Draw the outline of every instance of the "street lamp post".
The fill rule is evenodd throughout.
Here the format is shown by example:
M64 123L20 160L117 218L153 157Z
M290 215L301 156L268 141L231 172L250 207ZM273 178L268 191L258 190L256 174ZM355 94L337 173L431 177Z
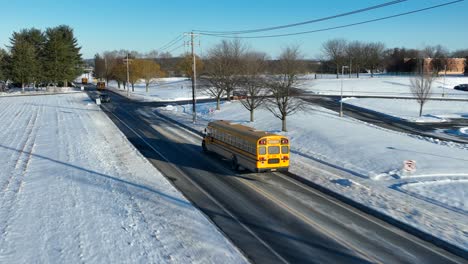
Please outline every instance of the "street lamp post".
M342 73L341 84L341 88L340 105L340 117L343 117L343 86L344 70L345 68L349 68L349 66L342 66Z

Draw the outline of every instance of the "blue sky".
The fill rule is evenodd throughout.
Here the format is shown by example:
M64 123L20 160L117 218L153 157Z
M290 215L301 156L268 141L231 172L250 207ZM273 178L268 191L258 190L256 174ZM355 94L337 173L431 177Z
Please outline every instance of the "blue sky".
M95 53L107 50L122 49L136 50L142 52L158 49L179 35L192 29L209 30L237 30L261 28L304 21L324 17L383 3L391 0L364 0L348 1L342 0L314 1L274 1L236 0L232 1L212 0L135 0L131 1L91 0L74 1L68 0L13 0L0 0L2 11L0 17L0 47L6 47L12 32L25 28L35 27L40 29L65 24L72 27L81 46L84 58L92 58ZM466 26L467 1L420 13L359 26L303 35L269 39L244 40L254 49L266 52L273 57L277 56L282 47L291 44L298 44L307 58L314 58L321 53L321 46L324 41L334 38L344 38L348 40L381 41L388 47L400 47L421 48L427 45L441 44L451 50L468 48L468 36ZM311 30L336 26L382 17L443 3L451 0L411 0L399 4L364 13L279 31L274 33L286 33ZM204 54L214 44L221 40L216 37L201 36L198 53ZM172 52L175 56L187 49L183 47Z

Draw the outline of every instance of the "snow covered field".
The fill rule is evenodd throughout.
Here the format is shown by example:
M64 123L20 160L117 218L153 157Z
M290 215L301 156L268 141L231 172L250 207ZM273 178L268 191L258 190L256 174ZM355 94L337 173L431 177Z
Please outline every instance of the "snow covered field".
M47 94L66 93L75 93L80 92L80 88L70 87L53 87L43 88L25 87L24 92L23 92L21 88L12 88L0 93L0 97L11 96L23 96Z
M229 241L189 202L138 152L105 114L83 93L60 95L7 97L0 98L0 155L2 162L0 173L0 263L246 263L245 259Z
M135 92L132 92L131 95L134 99L138 99L144 101L169 101L186 100L192 98L192 87L191 80L186 78L178 77L174 77L170 78L160 78L155 80L155 82L150 84L148 94L146 91L145 84L140 82L134 85ZM117 82L111 81L108 86L115 91L126 95L126 90L121 89L118 89ZM199 91L196 96L198 99L209 98L207 95ZM131 86L130 89L131 92Z
M353 105L379 112L399 118L414 122L443 122L453 118L468 118L468 99L465 101L443 101L429 100L424 106L423 111L423 115L419 118L419 105L415 100L405 99L385 99L363 98L348 98L343 102Z
M468 250L468 146L454 143L446 143L430 138L425 138L387 130L348 117L340 118L335 112L319 107L313 107L312 111L295 114L288 119L288 132L284 134L291 138L293 155L291 171L327 188L340 193L358 202L378 210L394 218L407 223L435 236L446 240ZM200 121L195 125L191 123L191 106L170 106L156 110L201 131L210 120L223 119L245 124L264 130L280 133L281 123L265 110L256 111L256 122L249 123L249 113L237 102L225 102L220 111L213 111L215 107L213 103L199 104L197 109ZM382 99L348 99L345 103L352 103L360 106L411 120L418 121L417 104L410 100ZM410 88L394 84L398 82L409 85L409 77L380 77L375 79L365 78L353 81L362 93L380 91L394 95L395 87L402 94ZM432 115L434 119L449 118L468 118L467 102L430 102L425 107L426 119ZM331 86L340 84L340 80L323 79L310 81L309 86L311 91L329 91ZM404 160L416 160L416 171L409 173L403 170ZM468 82L468 78L459 77L445 80L451 85ZM462 92L452 90L454 95ZM328 173L329 166L335 169ZM460 133L468 131L461 128Z
M343 83L343 96L350 96L362 95L373 96L412 96L410 92L410 77L396 77L381 75L372 78L368 75L361 75L360 79L354 78L347 78L347 74L343 80L334 78L326 79L314 79L314 75L308 75L301 78L301 83L299 87L307 91L318 94L337 95L341 95L341 86ZM468 77L447 76L446 78L440 77L435 79L432 87L433 97L442 97L443 93L445 97L452 98L463 98L468 99L468 92L461 91L453 89L453 86L464 83L468 83Z

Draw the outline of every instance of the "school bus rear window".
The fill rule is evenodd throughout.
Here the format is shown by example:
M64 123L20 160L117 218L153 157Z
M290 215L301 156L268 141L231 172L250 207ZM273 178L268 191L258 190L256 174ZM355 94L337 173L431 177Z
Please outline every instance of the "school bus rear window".
M268 153L271 154L279 154L280 152L280 147L278 146L269 146L268 149Z
M266 147L259 147L259 155L265 155L266 153Z

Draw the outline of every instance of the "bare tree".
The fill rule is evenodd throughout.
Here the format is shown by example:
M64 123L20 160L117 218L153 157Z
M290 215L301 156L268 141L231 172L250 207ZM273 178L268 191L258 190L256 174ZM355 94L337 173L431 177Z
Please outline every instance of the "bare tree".
M436 47L434 46L427 46L425 47L420 52L421 56L424 58L433 58L435 54L436 50Z
M161 59L168 59L173 57L171 53L166 51L167 52L162 52L158 54L158 58Z
M329 40L322 45L322 49L327 58L336 66L336 70L337 78L339 78L339 74L340 68L345 63L346 59L346 48L347 44L346 40L342 39L331 39L333 40Z
M145 58L150 59L157 59L159 56L159 52L156 50L151 50L148 52L144 54Z
M294 87L298 82L298 75L303 72L303 60L298 46L291 46L283 49L279 59L275 75L271 76L267 82L269 90L272 96L272 98L267 101L266 108L276 117L282 121L282 131L287 131L287 117L306 107L302 100L292 97L295 96L300 95L300 90Z
M372 76L373 78L375 69L380 66L382 65L385 50L385 46L383 43L377 42L375 43L367 43L364 48L363 56L366 66L370 69L371 73L371 78Z
M199 89L205 94L216 99L216 110L220 110L220 102L221 98L225 95L225 91L223 88L223 83L222 79L217 77L218 76L210 76L210 78L204 78L200 79L200 81L198 85L198 89Z
M94 67L94 76L97 78L101 79L105 78L106 74L105 63L104 58L99 54L95 54L94 61L95 66Z
M243 67L243 73L240 82L239 91L246 96L240 100L242 104L250 113L250 122L254 122L254 111L263 104L265 98L265 83L264 79L262 75L265 71L266 65L266 60L267 56L263 53L254 52L246 53L242 61Z
M433 55L432 59L430 63L433 73L437 75L438 76L440 71L445 70L445 74L448 69L449 65L448 64L449 59L448 58L449 51L441 45L438 45L434 47L435 51Z
M112 80L112 70L115 65L117 62L117 53L116 51L113 51L109 52L104 52L102 58L103 56L104 64L104 78L106 79L106 83L108 83L111 78Z
M224 40L213 48L209 50L205 70L205 74L201 77L206 81L212 85L202 85L208 94L212 94L217 99L217 109L219 109L219 102L221 95L226 94L228 100L230 100L231 94L235 87L238 86L240 79L240 75L242 67L241 64L241 58L247 49L238 39L230 41Z
M347 56L349 60L350 68L349 72L351 77L352 68L354 68L356 72L356 77L359 78L360 69L363 64L363 50L364 44L358 41L353 41L348 44L345 51Z
M433 73L424 70L423 62L422 65L418 67L420 69L415 77L410 80L411 84L410 86L410 90L413 95L420 106L419 115L421 118L424 104L429 100L432 94L432 85L434 78Z

